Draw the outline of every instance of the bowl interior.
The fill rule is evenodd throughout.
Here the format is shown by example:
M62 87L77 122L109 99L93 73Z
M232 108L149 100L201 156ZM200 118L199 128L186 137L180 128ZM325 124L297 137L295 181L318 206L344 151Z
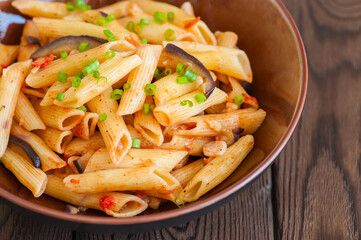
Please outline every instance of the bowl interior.
M303 47L294 27L278 1L272 0L192 0L195 11L209 26L214 31L235 31L239 37L238 47L246 52L250 60L254 75L254 81L250 88L251 94L257 98L261 108L268 112L265 121L255 135L255 145L254 149L237 170L225 181L197 202L190 204L188 208L201 208L213 201L222 199L242 187L253 179L270 164L279 152L290 135L297 121L304 102L307 78L305 58L303 54ZM37 199L33 198L31 193L20 184L14 176L1 165L0 170L0 194L7 199L22 205L23 207L54 216L61 216L66 220L68 215L62 213L66 204L47 196L43 196ZM5 43L17 44L21 35L21 25L24 21L10 6L10 1L2 1L0 5L0 9L6 12L12 12L12 14L1 12L0 17L1 26L0 33L0 40ZM141 216L137 216L136 219L148 221L143 217L161 215L175 208L171 204L162 206L158 211L148 211ZM88 1L95 7L114 2L105 0L97 1ZM72 216L72 220L88 221L90 216ZM108 217L107 222L112 221L113 224L122 224L128 220L112 219ZM103 216L101 212L89 211L86 215ZM181 215L187 208L172 210L177 215ZM171 4L180 6L183 1L175 0L169 0Z

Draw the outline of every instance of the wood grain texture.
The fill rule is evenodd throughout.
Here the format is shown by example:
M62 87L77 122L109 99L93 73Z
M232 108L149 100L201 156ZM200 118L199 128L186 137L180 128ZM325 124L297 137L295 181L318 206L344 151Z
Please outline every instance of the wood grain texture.
M360 32L361 20L361 1L313 0L284 0L286 5L290 11L300 29L307 50L309 62L309 85L308 96L301 121L291 140L273 167L274 185L275 212L277 212L276 235L278 239L360 239L361 219L361 177L360 173L361 147L361 72L360 68L361 56L361 36Z

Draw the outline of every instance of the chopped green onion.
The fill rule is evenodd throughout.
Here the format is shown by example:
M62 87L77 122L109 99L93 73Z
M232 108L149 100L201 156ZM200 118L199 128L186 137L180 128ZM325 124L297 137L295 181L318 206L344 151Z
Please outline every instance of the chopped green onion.
M167 41L172 41L175 37L175 31L172 29L168 29L164 32L164 36Z
M101 76L97 79L97 86L101 86L102 87L106 86L107 82L107 77ZM105 80L103 85L99 85L99 83L102 79L106 79Z
M152 84L147 84L144 89L144 90L147 96L148 95L154 95L156 90L156 85Z
M157 24L161 25L166 23L166 18L164 13L162 12L154 12L154 22Z
M141 144L141 140L139 139L132 139L132 147L135 148L140 148Z
M156 68L155 72L154 73L153 78L157 80L161 78L161 71L163 71L159 68Z
M109 22L113 21L115 18L116 17L112 14L109 14L106 18L108 21Z
M152 115L155 108L155 105L150 105L150 111Z
M62 101L64 98L65 94L63 93L58 93L56 99L58 101Z
M146 19L141 19L140 21L140 25L149 25L150 24L150 20Z
M93 77L95 78L99 78L100 76L99 70L98 72L97 70L93 72Z
M235 104L240 106L244 101L244 96L241 94L240 94L236 96L233 101L234 101Z
M189 81L187 77L181 76L182 77L178 77L176 80L177 84L185 84L189 83Z
M107 51L105 54L105 59L107 59L108 60L113 58L116 54L114 51Z
M189 100L185 100L181 102L180 105L182 106L186 106L188 103L189 107L193 107L193 102Z
M119 89L116 89L112 91L110 98L114 100L118 100L121 99L122 93L123 95L123 90Z
M124 91L125 90L127 90L131 89L131 84L129 83L125 83L123 86Z
M85 42L82 42L79 46L78 48L79 52L83 52L88 50L89 48L89 43Z
M62 59L66 59L68 55L67 56L67 52L63 51L65 52L61 52L60 55Z
M91 6L90 5L86 5L84 1L85 0L76 0L75 6L80 10L84 11L86 10L90 10L91 8Z
M114 34L108 29L107 29L103 31L106 36L108 40L109 41L116 41L116 38Z
M144 38L142 38L141 41L142 44L147 44L148 43L148 39Z
M189 82L194 82L197 78L198 77L196 73L192 72L188 67L183 75L184 76L188 78Z
M92 73L99 68L100 64L98 60L93 60L92 62L85 66L82 70L82 71L84 75L85 76L86 76Z
M67 1L66 6L67 11L72 12L70 11L75 11L76 7L74 3L72 2L68 2Z
M136 24L132 21L128 21L126 25L126 29L133 32L134 30L134 26Z
M168 12L167 14L167 18L168 22L173 22L174 20L174 13L172 12Z
M181 208L185 206L185 202L181 199L178 197L177 198L176 197L174 201L176 205L180 208ZM180 201L181 203L182 204L178 204L177 201Z
M133 28L134 33L139 34L142 32L142 25L140 24L135 24Z
M167 77L168 76L172 74L172 69L168 68L166 69L165 69L164 73Z
M82 62L82 66L84 67L88 65L89 64L89 60L86 60Z
M72 85L74 88L78 88L80 86L81 82L81 78L80 78L76 76L76 78L75 76L72 80Z
M57 76L57 80L62 83L63 83L63 84L67 82L68 74L64 72L59 72Z
M96 20L96 25L101 26L105 26L109 23L108 19L107 19L103 17L99 18Z
M101 114L99 117L99 121L102 122L106 120L107 118L107 114L105 113Z
M178 63L177 66L176 71L178 75L183 75L184 70L185 66L183 63Z
M150 108L149 104L145 103L144 102L143 109L143 114L145 115L149 114L150 110Z
M77 109L82 111L87 112L87 109L84 105L78 108Z
M198 103L202 103L206 101L207 99L203 93L199 93L195 95L195 99L197 102Z
M76 72L76 77L78 77L82 79L84 76L82 72Z

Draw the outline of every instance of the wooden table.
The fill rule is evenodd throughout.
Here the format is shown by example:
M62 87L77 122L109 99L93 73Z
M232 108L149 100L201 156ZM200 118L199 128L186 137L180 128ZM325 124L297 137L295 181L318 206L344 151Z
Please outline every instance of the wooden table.
M292 138L278 158L272 168L268 170L249 188L223 207L189 223L175 227L149 232L128 235L122 234L96 234L75 232L52 225L40 223L35 219L23 216L13 211L6 204L0 204L0 239L147 239L284 239L361 239L361 76L361 24L360 1L314 0L284 0L299 27L305 43L309 60L309 87L307 100L302 118Z

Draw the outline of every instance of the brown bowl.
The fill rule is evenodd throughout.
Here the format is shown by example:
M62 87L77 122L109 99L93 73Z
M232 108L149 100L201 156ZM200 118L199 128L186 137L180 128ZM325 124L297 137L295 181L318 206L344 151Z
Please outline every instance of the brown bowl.
M83 215L71 215L64 212L65 203L44 195L37 199L33 198L30 192L21 185L12 174L1 165L0 170L0 196L14 205L46 217L73 229L96 231L110 230L115 231L139 231L160 228L185 222L195 218L219 206L232 198L258 177L266 168L270 166L283 148L293 132L300 117L306 96L307 82L307 61L304 47L299 32L288 11L280 0L191 0L196 12L209 25L212 30L228 30L236 32L239 36L239 47L248 54L254 74L254 82L251 87L252 95L256 96L261 106L267 113L265 121L255 135L255 148L236 171L225 181L198 201L192 203L181 209L176 208L172 205L166 205L155 211L148 211L136 217L119 219L103 215L95 211L90 211ZM7 27L2 23L2 41L9 43L19 40L19 24L9 24L8 34L3 37ZM22 21L17 18L13 19L1 12L0 20L4 23L4 15L7 23ZM9 2L1 2L0 9L10 11ZM112 1L89 1L95 3L94 8ZM170 0L169 2L178 6L184 1L176 0Z

